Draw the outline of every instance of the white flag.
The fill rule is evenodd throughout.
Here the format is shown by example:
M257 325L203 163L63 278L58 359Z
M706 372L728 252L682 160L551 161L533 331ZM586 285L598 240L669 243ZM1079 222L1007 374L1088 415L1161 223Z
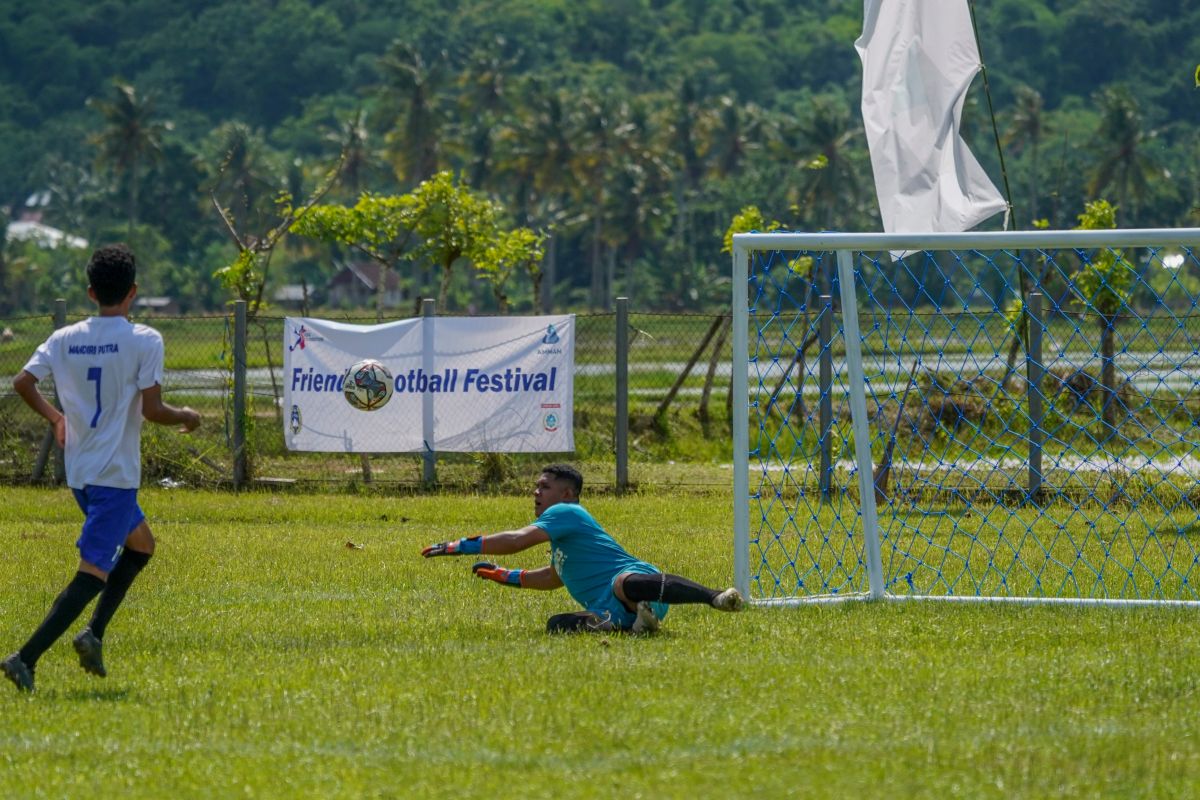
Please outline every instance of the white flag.
M959 126L966 92L982 64L966 0L865 0L863 34L855 44L863 63L862 110L884 230L888 232L963 232L1006 208L1005 201L960 137Z

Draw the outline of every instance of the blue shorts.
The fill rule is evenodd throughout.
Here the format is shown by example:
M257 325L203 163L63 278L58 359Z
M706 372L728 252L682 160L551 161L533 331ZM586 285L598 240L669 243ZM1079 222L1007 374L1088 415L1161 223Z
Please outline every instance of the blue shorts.
M586 609L602 619L611 621L615 625L624 630L630 629L636 619L636 613L629 611L617 596L611 585L607 595L601 598ZM645 563L640 563L624 568L620 574L631 573L653 575L660 574L660 570L652 565ZM664 618L670 608L666 603L650 602L651 609L660 620ZM613 578L613 585L619 576Z
M123 550L125 542L129 535L146 517L137 503L137 490L94 486L87 486L83 489L72 489L74 496L85 517L80 537L76 544L79 549L82 560L106 572L110 572L115 566Z

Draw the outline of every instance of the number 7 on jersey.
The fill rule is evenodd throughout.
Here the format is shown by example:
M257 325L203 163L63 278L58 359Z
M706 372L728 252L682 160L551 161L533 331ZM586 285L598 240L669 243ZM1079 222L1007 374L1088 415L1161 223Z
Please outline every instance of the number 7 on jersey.
M90 423L90 428L96 428L101 411L101 381L102 367L89 367L87 374L87 380L92 381L94 380L96 384L95 393L96 405L95 412Z

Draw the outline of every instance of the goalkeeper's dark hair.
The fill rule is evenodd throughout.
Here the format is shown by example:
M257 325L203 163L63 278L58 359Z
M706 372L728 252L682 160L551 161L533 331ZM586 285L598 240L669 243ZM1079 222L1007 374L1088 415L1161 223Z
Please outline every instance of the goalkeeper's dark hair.
M570 484L573 488L577 498L581 494L583 486L583 478L581 473L575 468L567 464L553 464L543 468L542 473L547 474L560 481L564 481Z
M136 260L131 250L123 243L102 246L94 251L86 267L88 283L94 291L100 306L116 306L123 301L135 283L136 275Z

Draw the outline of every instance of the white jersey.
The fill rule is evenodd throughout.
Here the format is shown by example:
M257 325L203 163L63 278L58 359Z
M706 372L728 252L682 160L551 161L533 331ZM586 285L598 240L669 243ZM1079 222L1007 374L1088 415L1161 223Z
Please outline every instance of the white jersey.
M141 391L162 382L164 348L161 334L147 326L133 323L123 316L93 317L55 331L36 351L24 368L40 381L52 374L66 421L65 465L68 486L78 490L90 485L127 489L141 485L140 436L142 421Z

